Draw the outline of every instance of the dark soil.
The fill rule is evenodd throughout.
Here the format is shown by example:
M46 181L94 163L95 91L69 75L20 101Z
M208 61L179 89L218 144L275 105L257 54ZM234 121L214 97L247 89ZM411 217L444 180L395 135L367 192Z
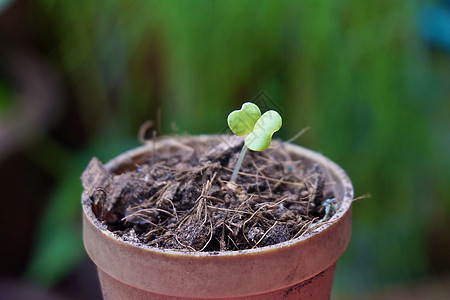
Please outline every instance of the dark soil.
M93 158L82 177L83 185L89 196L94 214L110 231L127 240L154 247L192 251L219 251L248 249L281 243L300 236L325 222L333 215L336 205L333 194L324 192L325 180L322 169L316 164L306 168L301 158L291 156L281 142L273 141L271 147L265 151L259 152L248 151L236 182L229 181L243 144L241 139L233 139L223 143L181 145L175 151L158 152L148 156L144 161L119 174L114 174L106 170L97 158Z

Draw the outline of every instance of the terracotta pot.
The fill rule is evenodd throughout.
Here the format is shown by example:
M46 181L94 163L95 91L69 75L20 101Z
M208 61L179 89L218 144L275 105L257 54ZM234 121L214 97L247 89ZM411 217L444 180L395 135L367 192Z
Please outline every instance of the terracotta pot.
M135 244L125 241L108 231L97 219L92 212L86 191L82 194L84 244L88 254L97 266L103 293L105 299L175 299L208 298L245 299L329 299L336 261L343 252L349 242L351 233L351 204L353 196L353 187L345 172L336 164L319 154L296 145L287 144L286 148L296 157L302 157L306 166L316 162L320 164L332 185L327 185L327 189L333 189L335 196L341 201L338 210L328 222L310 233L296 239L279 244L250 250L214 252L187 252L158 249ZM123 172L129 166L133 166L152 151L167 151L181 143L192 141L199 143L214 140L221 141L219 136L200 136L164 140L154 145L146 145L127 152L110 161L105 167L116 173Z

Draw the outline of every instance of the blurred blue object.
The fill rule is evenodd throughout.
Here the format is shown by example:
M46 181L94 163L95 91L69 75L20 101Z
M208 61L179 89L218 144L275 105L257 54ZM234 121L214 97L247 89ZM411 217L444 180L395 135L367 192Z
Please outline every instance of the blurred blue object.
M434 46L441 48L450 54L450 1L448 0L441 4L428 5L421 9L419 13L419 31L422 37L429 43Z
M13 1L11 0L0 0L0 13L5 9L9 6L8 5Z

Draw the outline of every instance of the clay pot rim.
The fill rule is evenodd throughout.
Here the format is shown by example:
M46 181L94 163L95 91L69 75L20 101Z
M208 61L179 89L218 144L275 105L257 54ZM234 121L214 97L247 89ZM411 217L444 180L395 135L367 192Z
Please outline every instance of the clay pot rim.
M295 144L284 143L287 150L294 147L299 148L303 151L302 155L311 160L318 162L325 168L332 171L338 178L344 189L343 198L337 211L329 220L312 231L307 233L300 237L284 242L272 245L251 249L242 250L224 251L199 252L157 248L126 240L110 231L97 219L92 210L89 199L89 195L84 190L82 196L82 207L87 220L99 230L107 237L118 242L137 248L149 253L179 257L232 257L246 255L252 255L272 252L283 248L297 246L306 240L324 231L328 228L336 223L341 217L345 215L350 208L353 200L353 186L348 176L340 166L324 156L316 152ZM170 144L171 139L175 139L180 142L184 142L190 140L195 139L200 142L215 139L220 139L219 135L199 135L195 136L177 136L171 137L158 141L156 145L148 144L132 149L121 154L105 164L105 168L111 171L115 165L123 164L130 160L130 157L135 157L161 148Z

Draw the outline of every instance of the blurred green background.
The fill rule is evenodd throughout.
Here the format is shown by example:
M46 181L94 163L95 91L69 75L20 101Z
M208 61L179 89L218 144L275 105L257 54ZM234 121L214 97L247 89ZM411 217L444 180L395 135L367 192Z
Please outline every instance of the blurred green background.
M338 265L332 297L342 298L383 295L380 291L433 283L431 293L444 296L450 277L450 1L381 0L377 1L324 0L280 1L97 1L18 0L0 2L0 153L3 248L1 277L64 293L70 299L99 296L87 290L81 265L88 264L81 240L80 205L81 186L79 176L93 155L105 161L139 144L136 138L138 128L146 119L156 120L159 135L180 134L221 133L226 127L226 115L244 102L262 94L281 111L284 125L277 136L287 140L307 126L311 129L295 142L324 154L342 166L352 179L357 197L369 193L371 197L353 203L353 239ZM70 287L79 293L66 294Z

